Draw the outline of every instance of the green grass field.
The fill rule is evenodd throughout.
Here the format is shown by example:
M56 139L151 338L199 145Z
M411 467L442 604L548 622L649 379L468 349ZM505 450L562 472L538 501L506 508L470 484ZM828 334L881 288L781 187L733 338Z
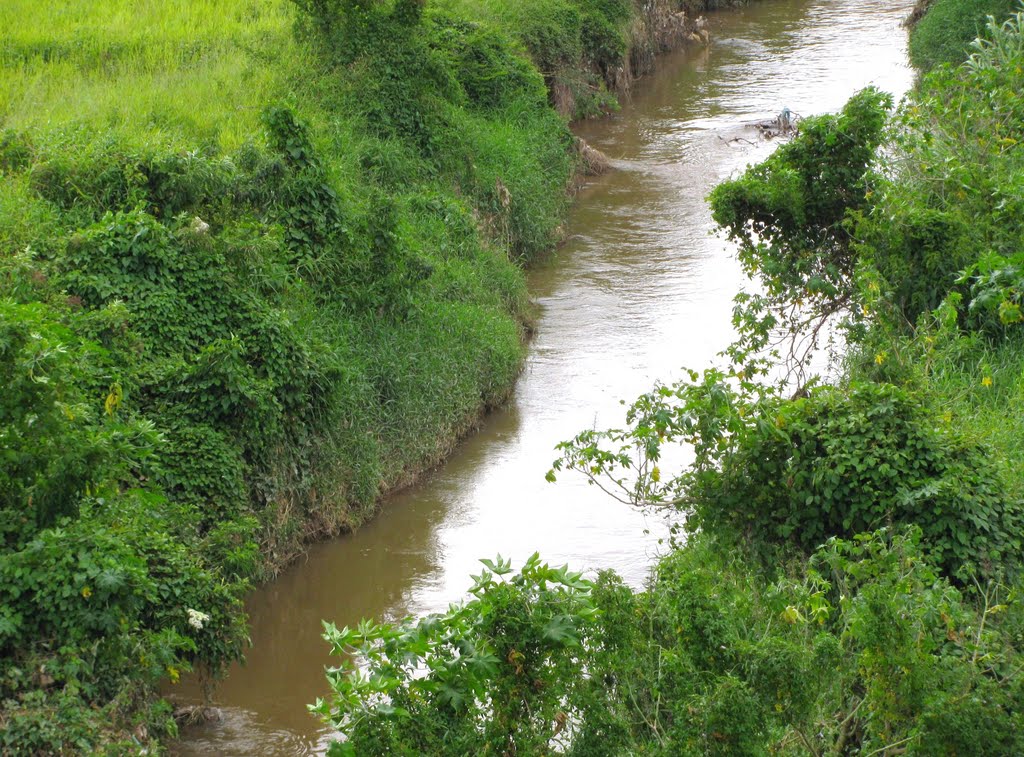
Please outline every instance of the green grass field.
M209 143L230 152L257 133L262 105L286 95L288 74L302 67L303 50L293 39L294 7L283 0L124 2L37 2L13 0L0 6L0 25L5 31L0 44L0 122L11 130L30 130L44 139L53 132L88 127L114 131L119 139L134 144L161 144L180 148Z

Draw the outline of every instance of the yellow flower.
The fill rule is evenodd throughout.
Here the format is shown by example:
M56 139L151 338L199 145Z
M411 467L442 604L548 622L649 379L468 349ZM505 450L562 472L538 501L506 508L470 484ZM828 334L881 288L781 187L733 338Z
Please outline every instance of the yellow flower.
M886 358L886 352L880 352L875 355L874 361L876 365L882 365Z
M660 481L661 476L659 466L654 466L651 472L651 479L656 483Z
M985 376L982 380L981 382L982 386L987 387L991 387L993 382L992 381L991 377L987 376Z
M81 594L83 598L89 598L92 594L92 589L88 586L82 587Z
M167 671L169 678L172 684L178 683L180 675L179 671L173 666L168 666Z

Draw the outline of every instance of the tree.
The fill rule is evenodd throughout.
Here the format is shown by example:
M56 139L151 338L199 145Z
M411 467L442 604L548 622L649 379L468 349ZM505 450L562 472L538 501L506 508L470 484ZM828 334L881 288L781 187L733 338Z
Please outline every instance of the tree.
M759 165L748 168L741 178L720 184L710 195L713 218L739 247L739 258L747 274L762 286L759 294L742 293L737 296L734 320L741 337L729 352L735 363L765 370L767 356L757 354L769 346L778 353L800 378L826 324L840 314L849 313L856 297L857 256L850 230L851 215L863 211L870 203L870 168L883 134L892 100L889 95L870 87L854 95L839 114L808 118L801 123L799 135Z

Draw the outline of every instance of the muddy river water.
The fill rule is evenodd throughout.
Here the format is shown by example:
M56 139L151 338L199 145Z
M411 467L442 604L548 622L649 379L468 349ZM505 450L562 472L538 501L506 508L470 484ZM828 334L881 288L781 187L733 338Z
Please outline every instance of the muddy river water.
M682 367L708 365L731 339L731 297L745 282L730 246L714 234L705 196L716 183L768 154L774 144L761 142L743 124L773 117L785 107L802 116L837 110L853 92L871 83L899 96L911 84L901 23L914 0L762 0L745 9L711 14L712 45L663 57L656 73L638 82L631 101L611 118L582 124L576 133L612 158L613 172L590 181L578 196L567 223L568 242L530 274L532 294L539 305L539 324L523 373L509 406L487 418L479 432L463 443L449 461L412 488L388 499L378 517L358 533L310 548L307 556L249 599L253 643L246 666L234 668L213 694L225 717L219 724L187 729L171 751L180 755L298 755L324 752L332 732L306 712L306 704L328 693L322 667L330 662L321 634L321 618L345 626L366 617L394 619L441 610L464 595L481 557L510 556L516 564L537 550L546 561L586 570L613 568L638 587L659 550L667 526L660 518L628 509L568 474L552 485L544 480L557 444L585 428L621 425L622 405L660 381L678 378Z

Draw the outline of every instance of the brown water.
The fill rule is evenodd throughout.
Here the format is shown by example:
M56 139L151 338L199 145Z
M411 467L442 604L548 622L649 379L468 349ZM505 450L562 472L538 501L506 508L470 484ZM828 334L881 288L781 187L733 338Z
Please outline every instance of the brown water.
M678 378L682 366L704 367L731 340L731 299L744 280L728 245L715 235L704 197L714 185L771 151L743 124L775 116L785 106L802 116L837 110L854 91L870 83L899 95L913 79L905 63L905 34L899 25L914 0L764 0L748 9L712 15L713 46L663 58L657 73L639 83L634 99L612 118L583 125L577 133L611 157L617 170L591 182L580 194L568 222L569 241L551 260L531 272L531 288L541 310L538 332L514 397L437 472L385 503L381 516L354 535L314 547L305 559L250 598L253 646L247 666L234 669L214 694L226 717L220 725L187 730L174 752L181 755L296 755L323 752L331 733L306 712L306 704L327 693L322 670L329 662L320 619L351 625L363 617L392 618L437 611L463 596L479 558L501 554L519 562L536 550L553 565L567 562L576 569L614 568L635 586L642 583L667 524L616 503L568 474L553 485L544 481L556 444L582 429L622 424L621 400L631 400L658 380Z

